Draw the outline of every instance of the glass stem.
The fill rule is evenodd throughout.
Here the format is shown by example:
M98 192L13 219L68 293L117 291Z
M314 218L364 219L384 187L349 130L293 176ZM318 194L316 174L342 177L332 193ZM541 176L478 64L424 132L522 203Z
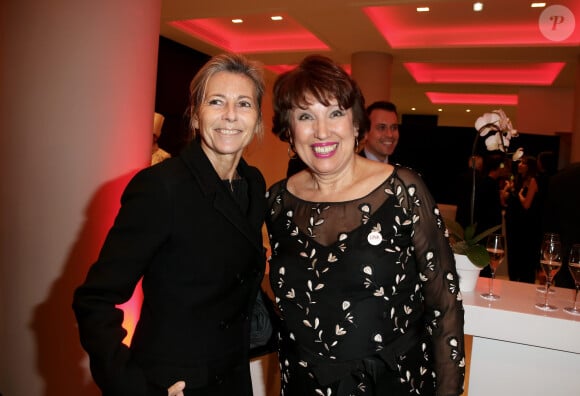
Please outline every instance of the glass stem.
M493 285L495 277L495 271L491 271L491 275L489 287L489 295L492 296L493 296Z
M580 289L580 283L577 283L575 286L575 292L574 305L573 309L574 311L578 311L577 302L578 304L578 296Z
M548 305L548 297L551 283L549 279L547 278L546 277L545 291L544 306L547 307Z

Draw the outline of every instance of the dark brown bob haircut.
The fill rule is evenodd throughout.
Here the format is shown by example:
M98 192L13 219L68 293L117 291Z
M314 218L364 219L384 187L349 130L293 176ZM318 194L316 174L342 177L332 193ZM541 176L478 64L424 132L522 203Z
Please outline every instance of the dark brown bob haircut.
M273 108L274 112L272 132L282 141L289 142L291 137L291 111L296 108L304 108L309 105L306 97L311 95L317 101L328 107L332 100L336 100L342 110L352 109L354 126L360 131L360 137L368 127L369 122L365 110L364 97L358 85L348 74L345 70L328 57L317 55L306 56L296 68L282 74L275 81L273 91Z

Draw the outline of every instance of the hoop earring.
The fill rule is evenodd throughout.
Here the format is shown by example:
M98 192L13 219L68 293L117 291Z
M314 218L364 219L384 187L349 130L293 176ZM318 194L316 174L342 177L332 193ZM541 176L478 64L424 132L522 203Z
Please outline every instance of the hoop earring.
M292 145L289 145L287 150L288 156L291 159L296 159L297 157L297 155Z
M357 153L358 153L359 147L359 142L358 138L355 137L355 143L354 152Z

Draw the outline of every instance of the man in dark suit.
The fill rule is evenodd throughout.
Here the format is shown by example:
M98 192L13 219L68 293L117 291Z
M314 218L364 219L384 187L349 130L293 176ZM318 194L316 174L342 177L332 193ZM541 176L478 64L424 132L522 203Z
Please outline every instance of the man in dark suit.
M365 134L363 139L364 145L364 149L360 151L360 156L386 163L389 163L389 156L393 154L399 141L399 123L397 110L395 104L385 101L376 101L367 107L366 111L370 122L369 129Z
M544 232L555 232L560 235L563 251L563 258L562 267L555 277L555 284L559 287L566 287L570 288L574 287L574 282L567 267L569 251L573 243L580 243L580 211L578 205L580 201L580 161L569 165L558 172L550 178L543 218L543 228Z

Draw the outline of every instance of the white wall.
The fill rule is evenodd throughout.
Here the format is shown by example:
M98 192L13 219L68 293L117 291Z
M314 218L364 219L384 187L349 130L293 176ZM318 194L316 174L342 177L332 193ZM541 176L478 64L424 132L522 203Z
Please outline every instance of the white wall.
M80 346L71 306L73 289L81 283L91 262L95 257L118 206L119 194L131 173L149 163L155 88L161 0L102 0L98 1L54 0L2 1L0 12L0 49L2 56L0 75L0 184L0 392L6 396L33 395L53 396L99 394L87 375L85 356Z

